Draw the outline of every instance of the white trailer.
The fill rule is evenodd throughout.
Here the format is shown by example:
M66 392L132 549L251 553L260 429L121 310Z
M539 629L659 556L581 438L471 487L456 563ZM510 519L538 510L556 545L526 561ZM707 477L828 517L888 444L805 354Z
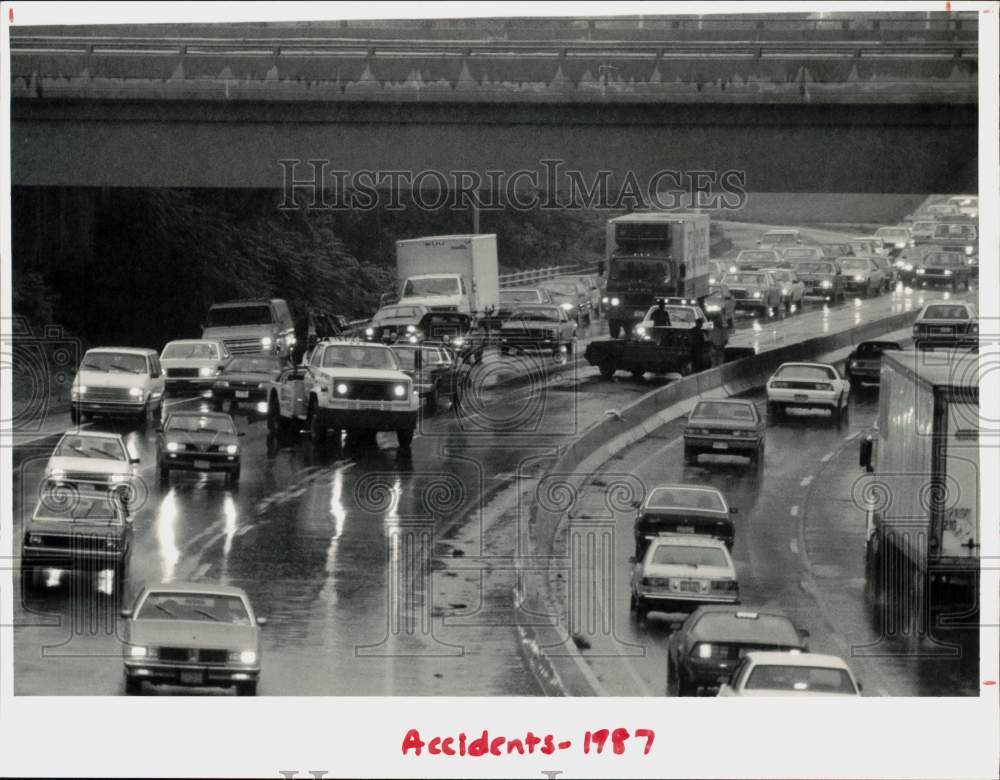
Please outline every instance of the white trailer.
M426 305L434 311L457 312L480 318L496 310L499 304L499 282L496 234L427 237L396 241L397 274L400 285L400 302Z

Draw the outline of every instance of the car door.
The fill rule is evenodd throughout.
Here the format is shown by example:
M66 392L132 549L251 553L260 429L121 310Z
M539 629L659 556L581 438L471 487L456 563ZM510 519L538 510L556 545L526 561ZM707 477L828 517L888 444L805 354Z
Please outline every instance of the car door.
M149 393L150 398L156 400L163 397L165 390L165 381L163 375L164 373L160 364L157 354L150 354L148 359L149 381L150 382Z

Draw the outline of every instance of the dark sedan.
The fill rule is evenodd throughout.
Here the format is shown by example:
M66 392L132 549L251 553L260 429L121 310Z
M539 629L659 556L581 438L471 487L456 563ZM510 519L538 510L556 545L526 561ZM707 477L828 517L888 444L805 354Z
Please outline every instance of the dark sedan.
M977 348L979 339L978 311L975 305L961 302L949 303L927 303L912 326L912 334L915 348L919 350L931 350L935 348Z
M969 290L972 271L966 255L955 252L931 251L925 255L920 265L915 267L913 275L914 282L920 286L937 285L945 286L955 291L960 287Z
M568 316L575 319L579 325L590 324L592 309L592 304L589 290L580 281L555 279L544 282L540 286L549 293L553 302L565 310Z
M699 456L704 454L719 455L734 455L749 458L751 464L762 466L764 458L764 439L766 423L758 412L754 403L748 400L728 399L700 401L691 412L684 430L684 459L688 465L696 464Z
M267 395L269 383L277 378L287 363L277 356L255 355L244 355L232 358L224 367L212 386L212 397L214 410L221 412L228 403L229 412L241 405L254 413L267 414Z
M413 379L413 386L418 392L427 413L434 413L443 399L448 398L455 402L457 394L457 360L455 355L443 345L425 343L417 344L394 344L391 348L398 358L400 369Z
M223 413L190 411L172 413L158 431L158 471L161 484L168 484L171 470L182 470L208 472L223 472L231 484L239 481L241 460L238 438L244 434L237 432L231 416Z
M721 493L714 488L691 485L665 485L654 488L643 503L636 502L637 513L633 527L636 553L635 560L642 560L651 540L662 534L705 534L721 540L731 549L735 538L735 530L731 515L736 513L736 509L729 507Z
M677 696L694 696L702 688L716 688L728 680L733 670L748 651L781 651L802 653L808 650L803 638L809 634L800 630L784 615L778 612L759 612L740 607L720 606L704 606L691 613L679 629L669 637L667 651L667 694Z
M850 354L846 361L845 375L851 384L852 388L856 388L863 382L880 383L881 357L884 351L898 351L902 349L898 342L886 341L863 341Z

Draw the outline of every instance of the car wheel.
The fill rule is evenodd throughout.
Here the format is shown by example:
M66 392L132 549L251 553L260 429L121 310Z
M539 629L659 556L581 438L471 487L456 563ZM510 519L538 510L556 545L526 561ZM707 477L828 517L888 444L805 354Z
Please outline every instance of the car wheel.
M617 339L621 336L622 330L621 323L613 322L609 324L609 334L612 339Z
M142 680L126 675L125 682L125 691L126 695L140 695L142 692Z
M139 427L140 430L145 431L148 427L149 421L150 423L151 412L148 401L143 406L143 407L137 418Z
M767 407L767 416L770 421L775 421L783 415L784 408L780 403L774 402L768 402Z
M610 380L616 372L616 365L613 359L607 357L602 359L599 365L599 371L602 378L606 380Z
M315 397L310 400L307 414L311 438L314 442L319 443L325 441L327 430L320 418Z
M399 448L403 450L409 450L414 434L414 429L402 429L396 431L397 439Z
M257 681L250 681L246 682L241 682L236 684L236 696L256 696L258 684Z
M678 696L685 697L695 696L697 692L697 688L682 669L678 668L677 675L677 690Z
M280 407L275 396L272 395L269 399L266 423L268 431L276 431L279 429L281 417L280 416Z

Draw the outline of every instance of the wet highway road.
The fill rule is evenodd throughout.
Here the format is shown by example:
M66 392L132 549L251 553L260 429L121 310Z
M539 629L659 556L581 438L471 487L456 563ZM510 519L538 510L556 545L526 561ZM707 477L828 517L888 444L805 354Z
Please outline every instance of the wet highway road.
M121 429L140 461L144 489L136 515L134 548L125 583L54 574L29 593L18 590L15 602L15 691L19 694L116 694L123 690L117 615L145 582L192 580L239 585L247 590L258 613L270 619L263 633L262 695L534 695L536 690L517 653L513 629L511 556L518 552L523 487L513 476L538 475L550 464L557 443L667 379L601 381L593 368L570 364L551 374L552 360L490 358L480 366L472 385L486 388L467 398L464 417L444 411L422 423L409 455L399 452L393 435L380 435L376 441L313 446L306 435L280 440L268 436L263 421L236 416L244 462L239 486L228 487L221 477L177 473L166 488L155 481L155 434ZM923 294L898 291L891 296L830 307L815 303L784 321L765 323L743 320L734 342L774 346L790 338L831 332L917 303ZM782 470L798 468L833 432L804 437L789 428L787 447L769 445L765 488L754 500L763 507L772 488L781 491L795 478ZM765 533L748 551L766 564L747 559L764 592L791 596L800 582L787 576L788 539L773 548ZM48 452L45 447L15 453L14 538L20 540L20 520L33 509ZM657 693L662 666L649 657L648 688ZM668 457L680 461L677 451L651 457L646 469ZM707 475L693 470L676 476L699 480ZM494 385L515 375L520 383ZM192 692L167 686L160 693ZM815 611L815 601L800 608Z
M810 650L845 657L865 687L864 695L919 696L977 695L978 691L978 643L966 644L964 657L957 659L936 649L937 656L917 658L917 652L928 653L929 645L881 644L863 603L865 518L862 501L865 474L858 466L858 435L875 422L878 406L878 389L866 386L852 393L849 422L839 430L826 414L793 411L767 429L765 466L759 474L745 460L733 457L702 457L696 467L683 464L683 418L672 422L607 463L584 492L575 514L597 516L606 511L605 492L623 474L630 474L649 490L658 484L686 483L717 487L735 508L736 541L733 550L744 609L778 609L809 633ZM613 584L602 580L601 571L594 571L596 594L612 594L614 635L585 635L592 647L582 652L609 695L665 695L666 643L672 625L667 616L653 611L642 625L629 613L630 556L634 554L632 527L634 512L615 513ZM752 398L765 416L763 391L742 396ZM906 345L905 330L895 336Z

